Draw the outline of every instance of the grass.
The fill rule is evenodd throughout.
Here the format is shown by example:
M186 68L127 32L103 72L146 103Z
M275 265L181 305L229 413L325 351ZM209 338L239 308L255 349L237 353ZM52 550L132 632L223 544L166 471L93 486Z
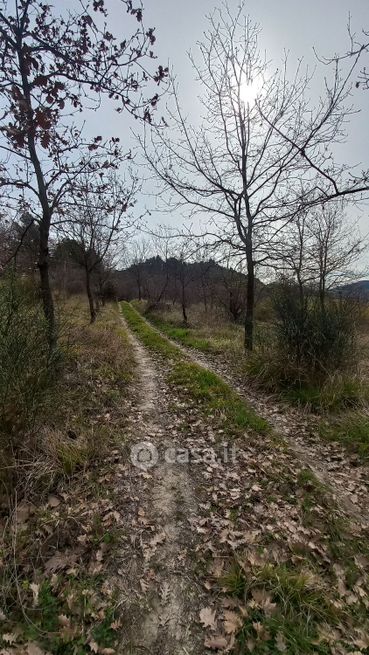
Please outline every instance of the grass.
M221 418L223 427L228 430L233 431L252 429L259 434L265 434L270 431L270 427L266 420L257 415L232 389L228 384L221 379L218 375L191 362L181 361L176 364L169 378L170 382L179 387L200 404L206 414L215 414Z
M169 381L183 391L200 406L205 415L216 415L224 428L230 431L237 431L250 429L260 434L267 434L270 430L269 424L255 413L243 399L225 382L216 374L192 362L175 346L159 333L128 303L121 303L122 311L130 327L135 331L146 347L158 354L167 358L173 362L169 376Z
M215 317L209 318L200 313L200 320L198 312L194 312L195 321L189 325L184 326L181 318L177 312L174 311L165 313L151 312L145 315L149 321L169 338L178 342L186 347L193 348L206 354L211 353L218 354L234 352L240 350L242 353L242 327L225 322L221 317ZM138 308L142 313L143 309L141 304ZM205 321L199 323L199 320Z
M292 404L306 407L315 412L320 412L324 411L333 412L358 407L369 397L368 386L364 384L359 380L354 378L339 376L332 376L320 386L311 384L303 384L292 386L288 389L281 389L281 396Z
M147 348L165 357L176 360L182 357L181 353L178 348L169 343L167 339L165 339L147 323L130 303L126 302L122 302L120 306L123 314L131 329L136 333Z
M236 567L223 580L228 591L242 600L248 612L237 637L238 653L245 654L251 651L257 655L282 652L293 655L320 653L327 654L331 652L327 646L318 643L319 629L323 623L334 627L339 617L339 612L327 596L327 592L311 574L292 570L285 564L266 564L258 569L244 570L240 567Z
M325 418L320 422L319 431L320 436L324 439L341 443L348 450L356 454L365 462L369 462L369 416L359 411L357 412L350 412L343 415L341 414L333 418Z

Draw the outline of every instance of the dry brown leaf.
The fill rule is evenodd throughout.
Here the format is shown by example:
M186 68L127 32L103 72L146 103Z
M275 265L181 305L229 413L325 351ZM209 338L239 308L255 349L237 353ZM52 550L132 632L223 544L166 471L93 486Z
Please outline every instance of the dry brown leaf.
M237 632L242 626L242 621L240 617L237 613L230 611L225 610L224 615L225 620L224 624L225 632L228 634L233 634Z
M222 650L228 647L228 643L227 639L224 636L220 635L219 636L209 637L205 638L204 644L206 648L213 650Z
M30 583L30 588L33 594L33 605L37 607L39 595L39 591L40 587L39 584L34 583Z
M45 651L41 649L38 645L33 642L29 642L27 645L27 655L45 655Z
M48 501L47 503L49 507L54 508L58 507L59 506L61 501L60 500L58 497L51 495L50 497L49 495Z
M66 568L75 562L78 556L74 554L67 554L56 552L45 564L45 571L49 573L49 572L53 572L57 570L61 570Z
M286 642L284 637L282 633L280 631L277 635L275 644L278 651L282 653L286 652L287 648Z
M62 614L58 616L59 625L69 627L70 625L70 618L63 614Z
M154 548L162 543L166 540L166 535L164 531L162 531L154 536L150 541L149 544L151 548Z
M215 629L216 625L216 611L208 607L204 607L206 608L201 609L199 616L200 616L200 621L206 629L207 626L208 627L212 629Z

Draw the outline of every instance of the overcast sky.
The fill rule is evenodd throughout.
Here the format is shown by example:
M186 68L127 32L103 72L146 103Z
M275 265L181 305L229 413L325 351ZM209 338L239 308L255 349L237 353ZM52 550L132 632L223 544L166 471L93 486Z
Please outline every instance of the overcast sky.
M246 10L252 19L260 24L262 31L260 42L262 47L276 64L282 60L284 52L288 51L292 69L300 57L313 68L316 63L313 47L321 56L331 56L337 53L343 53L348 47L347 25L350 14L352 29L359 34L363 28L369 29L369 0L249 0L246 4ZM174 71L180 86L180 94L186 109L190 112L198 91L187 53L190 49L196 54L196 43L201 37L207 25L206 16L218 5L212 0L144 0L145 26L155 26L157 39L155 50L158 56L158 61L164 65L169 62ZM368 127L369 107L369 91L354 90L354 103L362 112L353 117L349 129L349 137L346 144L338 148L337 155L341 161L357 164L363 163L363 168L369 168L369 131ZM114 129L124 143L129 139L127 120L121 115L109 116L108 129ZM361 210L354 209L353 216L358 215L362 232L369 232L368 207ZM140 200L140 207L154 208L154 201L148 197ZM114 33L118 35L121 12L114 23ZM229 7L236 9L239 5L239 0L228 0ZM126 20L121 32L128 30ZM153 190L150 184L146 190ZM161 222L169 220L167 216ZM175 222L179 217L172 217ZM367 60L369 70L369 54Z

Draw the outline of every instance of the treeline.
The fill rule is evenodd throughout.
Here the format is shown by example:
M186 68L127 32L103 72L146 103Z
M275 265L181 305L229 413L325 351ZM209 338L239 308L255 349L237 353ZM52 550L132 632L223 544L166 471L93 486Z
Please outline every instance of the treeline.
M241 321L244 315L246 302L246 277L241 265L225 266L218 263L214 259L190 262L172 256L165 260L157 255L141 261L136 258L127 269L114 273L114 280L117 293L120 298L146 300L149 309L157 308L161 304L176 304L180 306L184 323L188 322L188 308L195 304L202 304L205 312L211 312L218 308L222 308L227 316L234 321ZM257 288L260 292L264 285L257 280Z

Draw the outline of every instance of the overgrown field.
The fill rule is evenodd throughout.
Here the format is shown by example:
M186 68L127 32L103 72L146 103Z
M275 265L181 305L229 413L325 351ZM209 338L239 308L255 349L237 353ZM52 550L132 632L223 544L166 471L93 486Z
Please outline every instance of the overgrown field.
M60 654L107 652L114 646L121 626L115 618L117 598L114 580L109 579L109 563L114 556L122 526L117 510L114 462L124 443L130 383L134 374L134 365L131 351L116 306L108 306L100 313L96 323L90 327L84 301L69 301L62 309L60 317L62 334L57 373L43 392L42 403L13 428L19 442L16 450L7 448L5 426L2 424L2 476L0 561L1 565L1 632L0 643L6 654L14 649L33 655L40 655L43 651ZM13 397L22 400L22 389L13 388Z

